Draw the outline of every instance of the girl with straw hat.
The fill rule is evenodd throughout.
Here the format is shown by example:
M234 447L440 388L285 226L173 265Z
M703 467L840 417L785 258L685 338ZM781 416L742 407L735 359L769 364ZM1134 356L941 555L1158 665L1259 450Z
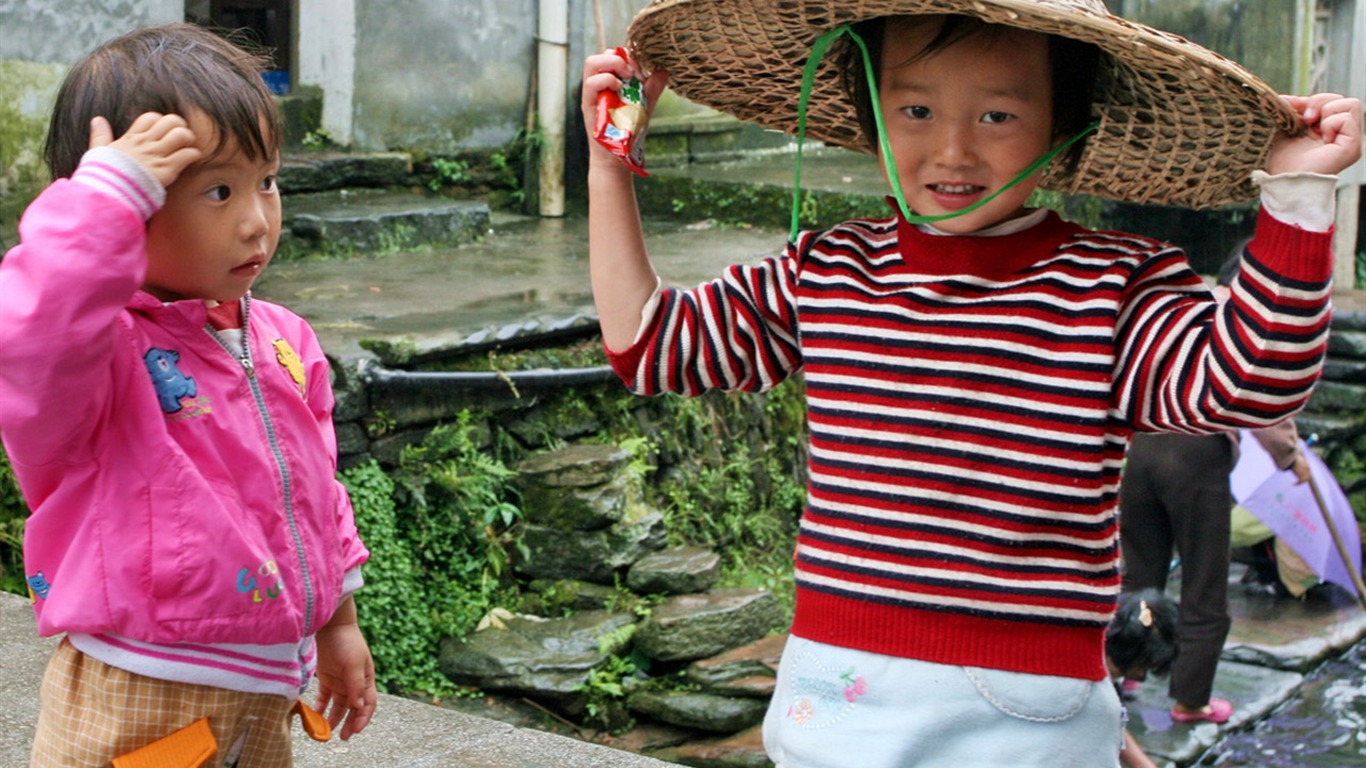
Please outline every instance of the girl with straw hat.
M648 104L668 82L683 96L754 121L880 156L896 202L889 216L795 234L783 252L690 290L663 288L647 255L629 168L596 144L590 151L590 272L605 345L617 373L638 394L768 389L800 372L805 382L810 432L809 487L796 553L796 611L764 730L767 753L777 766L1117 766L1122 706L1106 679L1103 638L1119 592L1116 498L1125 447L1133 431L1207 432L1274 423L1304 405L1320 370L1329 315L1334 176L1360 157L1361 104L1332 94L1282 98L1235 64L1171 35L1116 19L1096 0L656 0L635 18L628 36L634 63L606 53L585 60L583 106L586 125L595 125L597 97L642 74ZM1219 306L1178 249L1137 235L1087 230L1024 203L1040 187L1199 207L1261 195L1257 230L1229 302Z

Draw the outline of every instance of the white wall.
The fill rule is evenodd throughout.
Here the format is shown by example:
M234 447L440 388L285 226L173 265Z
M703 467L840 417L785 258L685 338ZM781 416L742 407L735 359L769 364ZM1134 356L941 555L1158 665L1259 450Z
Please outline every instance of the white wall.
M353 139L356 46L357 42L355 0L298 0L296 18L297 63L296 84L321 87L323 94L322 126L334 140L342 144L350 144Z

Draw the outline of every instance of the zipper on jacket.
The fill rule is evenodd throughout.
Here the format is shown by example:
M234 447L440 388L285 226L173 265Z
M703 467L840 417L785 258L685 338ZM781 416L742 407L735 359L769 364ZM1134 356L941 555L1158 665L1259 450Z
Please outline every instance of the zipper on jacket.
M280 474L286 516L294 543L296 556L299 563L301 581L305 595L304 633L306 637L314 634L312 617L315 601L315 596L302 539L295 516L292 500L292 478L279 443L278 437L264 399L251 353L249 327L251 298L249 293L242 298L243 308L239 350L234 350L224 337L210 324L205 325L206 330L224 350L234 357L243 369L268 438L270 448Z

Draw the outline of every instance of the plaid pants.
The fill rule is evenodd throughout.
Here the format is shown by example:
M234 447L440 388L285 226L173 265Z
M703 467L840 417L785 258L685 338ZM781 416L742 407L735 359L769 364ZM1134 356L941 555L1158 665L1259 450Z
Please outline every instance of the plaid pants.
M275 695L246 693L206 686L158 680L111 667L78 651L66 638L62 640L45 670L40 693L40 712L30 768L107 768L113 759L159 739L202 717L207 717L220 753L209 765L220 766L230 748L245 733L247 737L236 765L240 768L289 768L292 764L291 724L290 711L294 701Z

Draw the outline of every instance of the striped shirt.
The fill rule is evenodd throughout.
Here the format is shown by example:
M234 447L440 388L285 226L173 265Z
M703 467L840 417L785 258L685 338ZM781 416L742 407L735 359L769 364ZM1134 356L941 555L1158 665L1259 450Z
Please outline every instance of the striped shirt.
M923 661L1103 680L1103 635L1119 590L1116 508L1121 465L1132 431L1207 432L1275 423L1304 405L1320 370L1327 339L1332 234L1308 232L1262 214L1230 300L1221 308L1177 248L1135 235L1085 230L1049 214L1024 230L992 237L936 236L895 219L850 221L823 232L805 233L780 256L730 268L722 277L691 290L664 290L633 348L608 356L633 392L697 394L708 389L764 391L800 371L805 380L810 446L807 508L800 525L795 571L797 604L792 633L819 642Z

